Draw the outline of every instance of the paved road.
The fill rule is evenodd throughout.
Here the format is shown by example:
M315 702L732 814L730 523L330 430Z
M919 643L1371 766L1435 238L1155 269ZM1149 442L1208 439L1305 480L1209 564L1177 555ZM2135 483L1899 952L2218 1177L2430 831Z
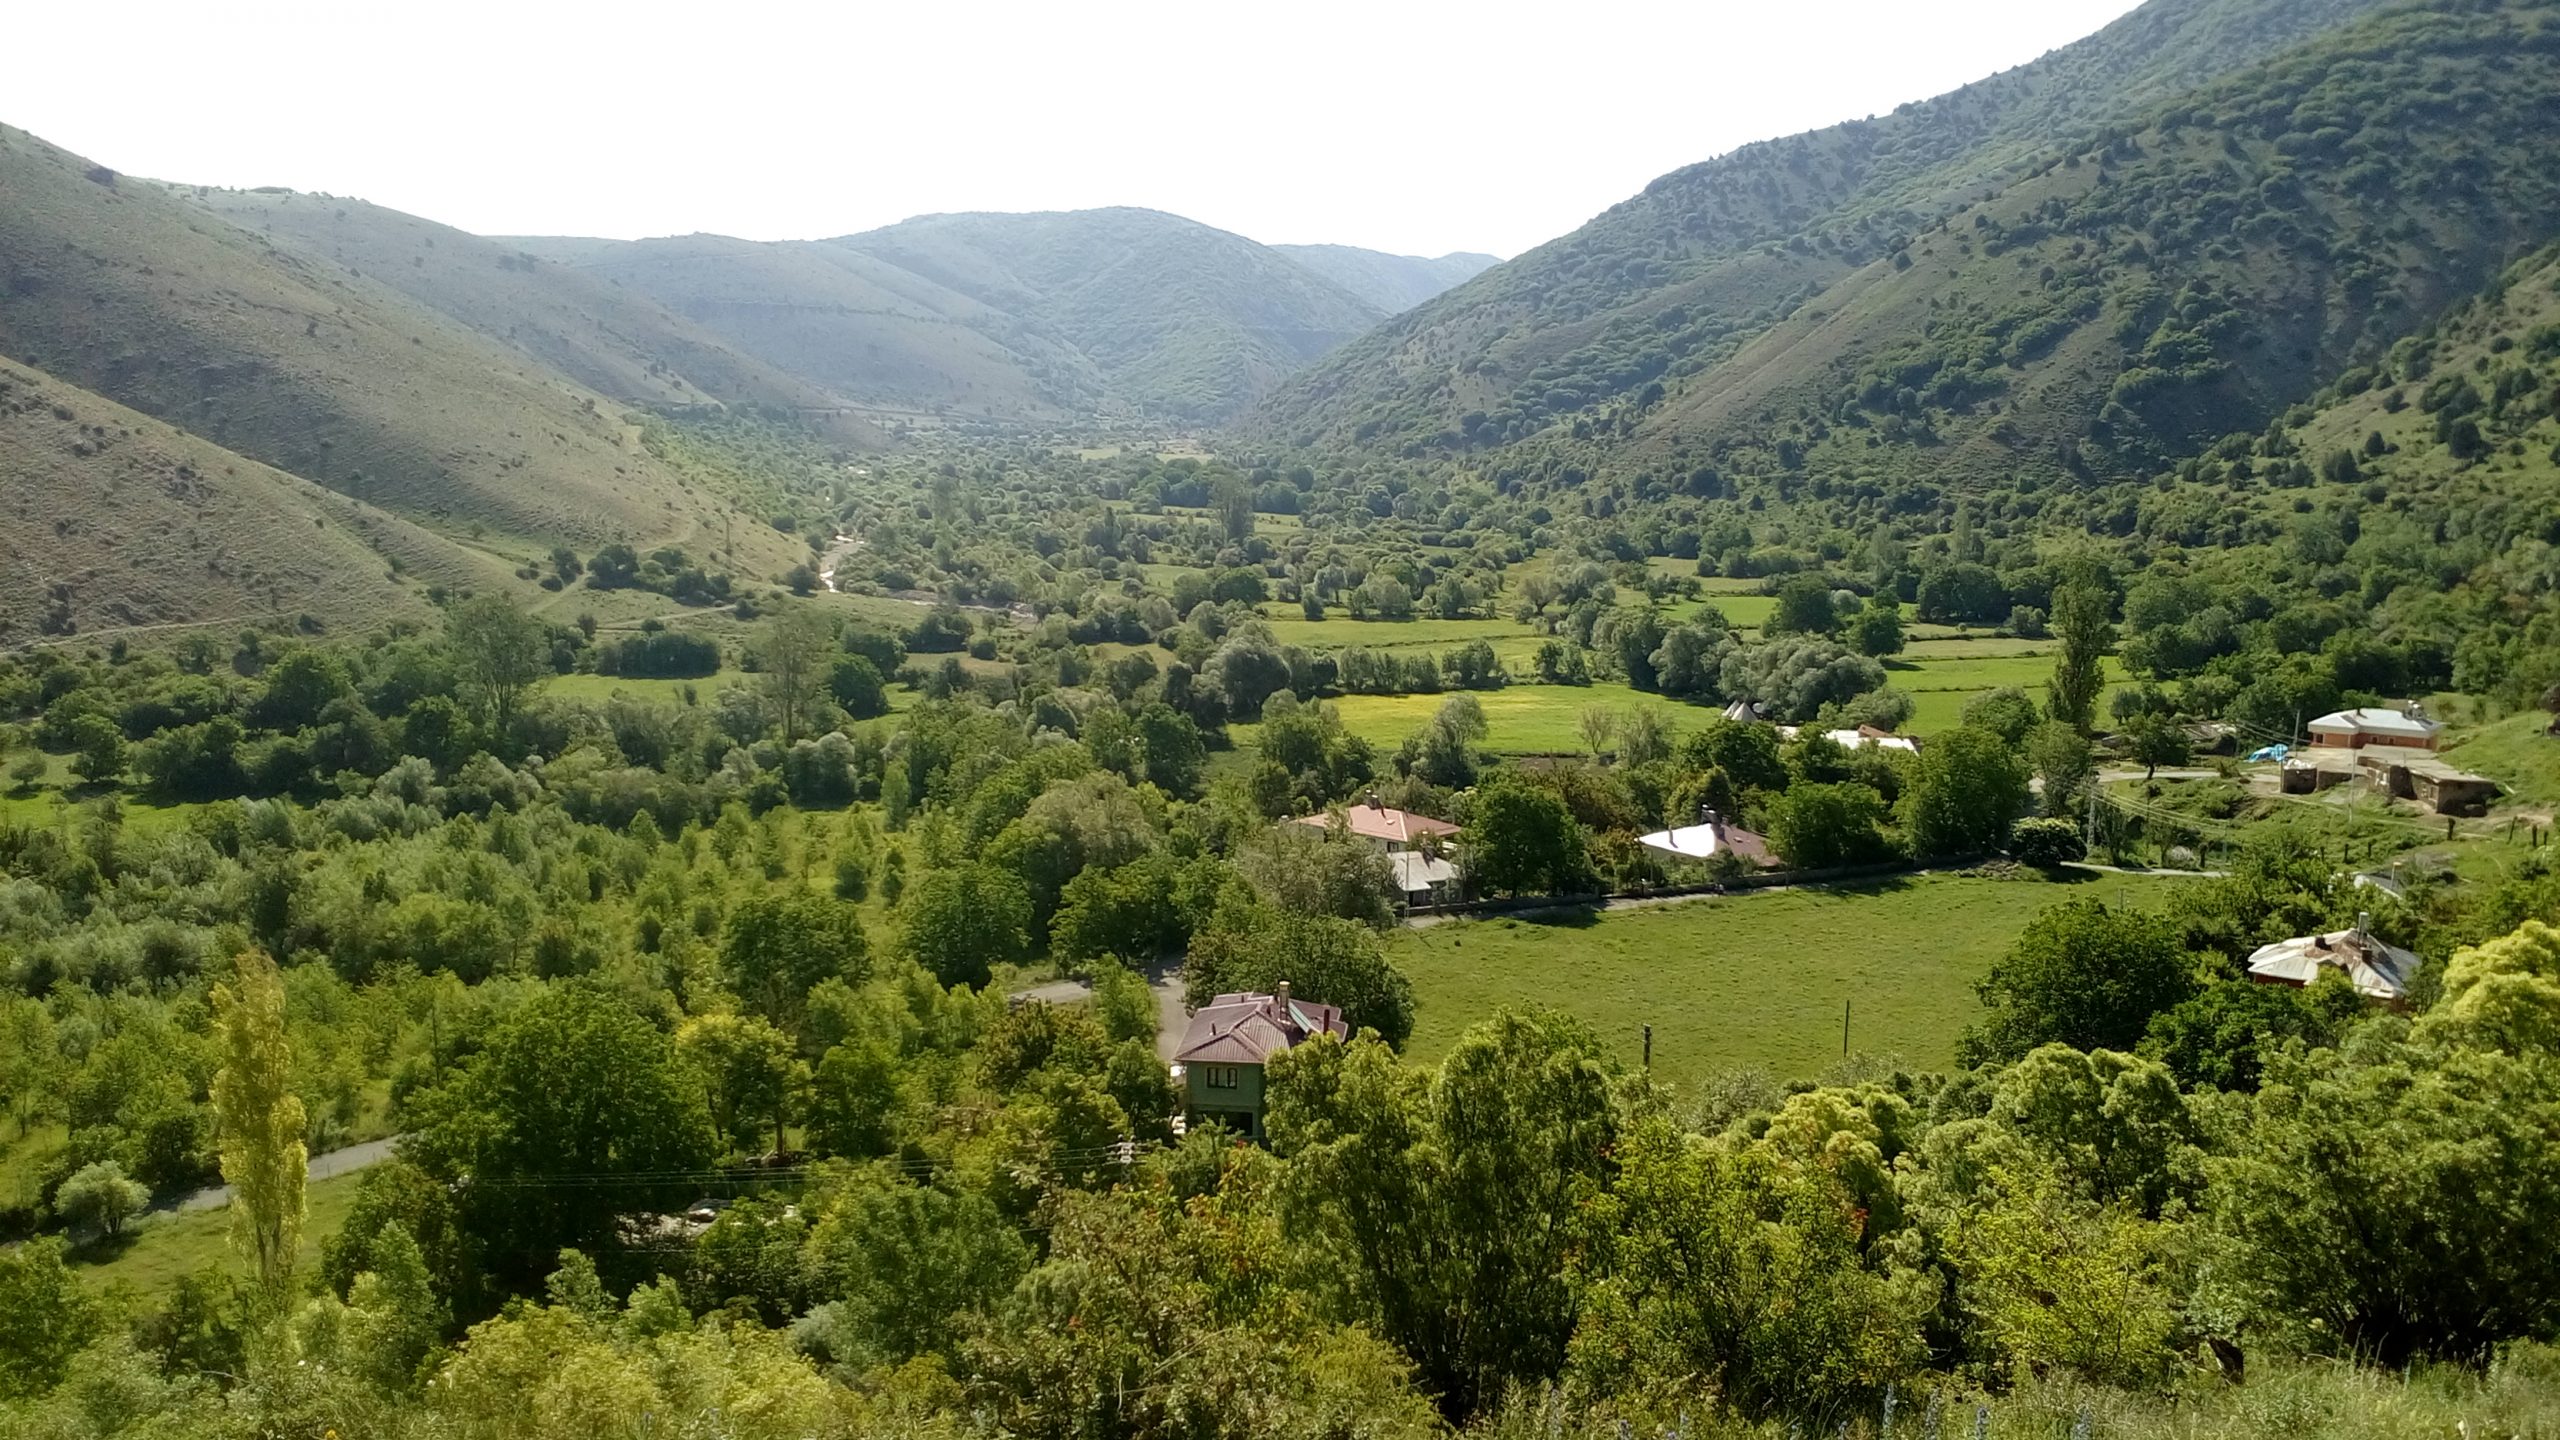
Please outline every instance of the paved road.
M1156 999L1158 1014L1157 1046L1160 1058L1170 1061L1188 1024L1189 1016L1183 1002L1183 990L1178 962L1161 962L1149 971L1149 984ZM1089 983L1077 980L1060 980L1009 993L1009 999L1018 1002L1039 1002L1053 1004L1074 1004L1089 1001L1093 992Z
M318 1181L364 1169L390 1157L398 1136L346 1147L311 1157L307 1165L308 1180ZM181 1213L217 1209L226 1206L232 1197L229 1185L216 1185L193 1192L180 1198L173 1208Z

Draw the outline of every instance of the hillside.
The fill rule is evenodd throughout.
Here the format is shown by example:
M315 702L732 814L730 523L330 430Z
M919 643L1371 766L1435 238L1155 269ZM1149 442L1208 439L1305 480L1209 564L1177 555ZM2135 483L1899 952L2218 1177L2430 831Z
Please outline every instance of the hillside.
M1257 400L1284 377L1378 322L1384 312L1266 246L1157 211L1115 209L1031 215L964 214L923 217L874 231L817 242L758 243L706 235L633 242L515 239L506 246L562 263L655 300L759 361L862 404L956 417L1047 421L1134 413L1190 424L1226 418Z
M1483 449L1509 444L1720 363L1812 294L1899 250L1915 231L2017 178L2053 144L2256 63L2379 7L2381 0L2154 0L2103 30L2029 64L1887 115L1753 145L1665 176L1575 232L1494 269L1378 329L1296 380L1253 417L1252 434L1279 444Z
M1501 262L1494 256L1468 252L1457 252L1433 258L1392 254L1343 245L1278 245L1270 247L1324 277L1385 314L1398 314L1438 295Z
M0 455L10 482L0 494L0 649L54 637L92 636L181 624L311 615L332 628L426 613L417 583L475 584L503 581L505 571L394 517L230 452L28 367L0 361Z
M710 403L805 409L838 404L827 391L738 354L700 328L647 299L578 271L431 221L355 200L281 190L237 190L183 191L206 208L253 233L372 278L619 403L648 406L683 406Z
M512 543L530 555L562 541L583 549L617 539L707 542L727 528L721 504L646 455L615 405L592 390L368 277L240 228L162 186L127 178L16 130L0 129L0 310L0 352L242 455L446 532ZM778 573L797 547L755 524L736 569Z

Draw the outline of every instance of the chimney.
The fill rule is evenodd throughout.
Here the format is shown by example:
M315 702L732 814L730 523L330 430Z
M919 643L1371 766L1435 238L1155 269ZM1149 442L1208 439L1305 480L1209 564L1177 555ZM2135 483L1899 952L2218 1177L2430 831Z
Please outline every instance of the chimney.
M1364 794L1367 805L1374 810L1384 810L1379 794L1372 788Z
M2372 938L2370 932L2371 916L2369 911L2359 911L2354 932L2355 938L2360 946L2370 946Z
M1276 984L1275 997L1282 1020L1286 1022L1290 1018L1291 984L1288 980L1281 980Z

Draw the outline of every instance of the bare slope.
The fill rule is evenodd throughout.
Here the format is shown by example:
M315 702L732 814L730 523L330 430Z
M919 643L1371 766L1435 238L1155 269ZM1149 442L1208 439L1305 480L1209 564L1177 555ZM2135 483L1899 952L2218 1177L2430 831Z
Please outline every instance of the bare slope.
M248 230L374 279L616 401L638 405L738 404L799 410L838 404L827 391L732 350L712 335L647 298L510 246L363 201L282 190L232 191L188 191L200 204Z
M561 540L583 549L618 538L701 542L722 532L719 502L685 487L645 453L608 399L371 279L252 234L155 184L124 178L14 129L0 135L0 352L250 457L444 530L480 532L530 550ZM738 526L753 550L736 568L759 575L778 568L790 548L762 526Z
M1071 347L983 303L846 247L805 243L759 243L710 234L632 241L516 239L503 243L577 267L606 284L652 299L761 362L856 402L886 409L973 418L1055 419L1101 407L1104 387L1098 371Z
M308 615L336 629L427 613L415 586L503 584L505 569L397 518L228 451L29 367L0 361L0 533L0 648L60 637L102 636L170 626Z
M1396 314L1410 309L1501 263L1496 256L1459 251L1433 258L1393 254L1344 245L1319 244L1311 245L1275 245L1273 249L1339 285L1383 313Z

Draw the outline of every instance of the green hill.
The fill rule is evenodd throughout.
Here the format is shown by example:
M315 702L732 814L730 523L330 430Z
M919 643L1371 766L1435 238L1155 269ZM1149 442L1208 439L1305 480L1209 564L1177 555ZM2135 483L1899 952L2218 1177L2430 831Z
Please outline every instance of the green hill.
M760 243L707 234L628 242L521 238L502 243L576 268L613 287L654 300L758 361L869 407L959 418L1060 420L1103 407L1105 384L1094 365L1062 340L944 286L844 246L806 243Z
M1222 419L1253 403L1289 374L1378 322L1384 311L1266 246L1157 211L1114 209L1031 215L964 214L922 217L882 229L820 242L758 243L706 235L634 242L517 239L506 245L572 266L655 300L760 361L860 403L954 417L1036 420L1139 414L1191 424Z
M583 549L620 539L713 547L732 521L719 500L650 457L612 400L364 274L236 226L171 187L121 176L14 129L0 132L0 353L225 448L443 532L536 554L561 541ZM778 574L798 548L761 524L737 527L745 540L736 570Z
M207 208L247 230L379 281L483 335L493 337L590 389L627 405L682 406L712 403L800 409L830 408L842 402L825 390L737 353L700 328L649 300L579 271L440 224L356 200L282 190L218 190L186 192Z
M1275 245L1273 249L1318 273L1382 312L1393 315L1408 310L1501 263L1495 256L1469 252L1457 252L1433 258L1392 254L1343 245Z
M188 624L310 616L339 629L427 612L413 588L422 581L469 586L504 582L504 568L392 516L233 453L26 366L0 361L0 460L10 480L0 504L0 648L56 637L102 636Z
M1594 412L1711 370L1818 293L1878 260L1889 260L1926 226L2021 179L2059 144L2120 116L2139 114L2378 9L2380 0L2154 0L2103 30L2029 64L1883 116L1760 144L1666 175L1577 231L1498 267L1394 320L1297 378L1252 418L1251 433L1279 444L1481 452L1591 420Z

